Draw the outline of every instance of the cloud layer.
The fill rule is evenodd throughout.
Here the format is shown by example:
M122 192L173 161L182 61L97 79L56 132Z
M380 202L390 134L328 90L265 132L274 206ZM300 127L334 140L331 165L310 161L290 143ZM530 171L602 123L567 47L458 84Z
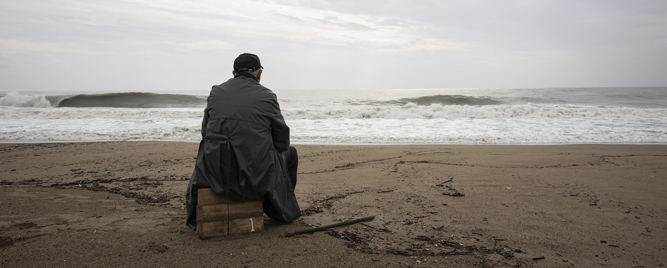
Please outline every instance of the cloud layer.
M296 0L256 1L34 1L11 1L0 6L0 91L98 91L204 90L229 78L233 59L240 53L251 52L260 55L266 70L262 83L274 89L399 88L436 88L469 87L493 88L522 87L666 86L667 78L663 73L667 66L667 2L661 1L476 1L300 1Z

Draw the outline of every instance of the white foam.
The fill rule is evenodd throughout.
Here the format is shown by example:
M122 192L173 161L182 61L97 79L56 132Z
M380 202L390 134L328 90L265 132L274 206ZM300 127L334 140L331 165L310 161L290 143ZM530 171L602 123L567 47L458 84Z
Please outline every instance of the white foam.
M117 140L196 140L200 138L201 121L203 113L202 109L120 109L98 108L65 108L49 109L0 107L0 116L3 120L0 124L0 140L9 141L84 141Z
M540 118L595 117L662 117L667 116L667 109L636 109L624 107L600 107L565 105L529 104L474 106L433 105L427 106L420 106L413 104L401 106L343 106L308 108L288 108L283 110L283 114L289 119L335 119L344 118L359 119L363 118L370 119L422 119L445 118L515 118L519 117Z
M291 131L293 143L339 143L402 144L406 143L473 144L540 144L563 143L667 143L667 109L638 109L618 107L604 107L561 105L527 104L483 106L443 106L439 105L423 106L412 105L400 106L380 106L339 104L320 108L309 106L284 108L284 114ZM0 107L0 141L84 141L141 140L199 141L203 108L163 108L141 109L119 108L70 108Z
M667 142L667 134L658 119L653 122L626 120L601 120L576 118L552 120L518 119L514 118L500 119L461 119L412 119L408 120L392 119L371 120L359 119L343 119L336 121L310 120L297 120L292 122L294 140L306 143L432 143L457 144L538 144L561 143L663 143Z
M9 92L6 96L0 97L0 106L23 107L40 107L44 108L48 107L52 107L51 103L42 95L23 95L16 92Z

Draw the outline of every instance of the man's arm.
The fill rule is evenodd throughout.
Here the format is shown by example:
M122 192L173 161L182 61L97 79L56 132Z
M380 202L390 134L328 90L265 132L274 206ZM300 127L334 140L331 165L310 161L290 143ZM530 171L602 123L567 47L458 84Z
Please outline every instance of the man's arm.
M273 98L271 102L272 106L271 127L272 137L274 146L279 152L283 152L289 149L290 141L290 129L286 124L282 115L277 99Z
M203 140L206 136L207 132L207 126L209 118L209 112L210 108L206 108L204 111L204 116L202 122L202 126L201 130L202 138Z

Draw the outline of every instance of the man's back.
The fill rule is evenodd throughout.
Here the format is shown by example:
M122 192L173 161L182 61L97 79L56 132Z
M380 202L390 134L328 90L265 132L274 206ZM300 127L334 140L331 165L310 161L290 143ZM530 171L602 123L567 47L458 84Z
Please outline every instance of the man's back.
M250 199L259 198L268 192L274 185L275 178L284 172L281 162L285 162L281 153L289 148L289 130L281 114L275 94L252 79L247 77L235 77L218 86L214 86L208 99L206 125L202 126L203 139L210 134L216 134L226 136L233 155L237 162L238 169L238 190L233 183L229 188L232 197L236 196Z
M281 152L287 150L289 143L289 129L285 123L280 110L277 100L276 95L270 90L251 78L241 76L231 79L220 85L213 87L208 100L207 111L210 122L214 120L227 120L226 124L234 124L242 128L248 128L246 132L245 129L239 129L234 133L227 133L228 136L233 134L240 135L258 135L257 138L270 143L264 144L270 147L274 147ZM216 125L214 126L205 126L206 131L215 131L221 129ZM237 121L233 123L229 120Z

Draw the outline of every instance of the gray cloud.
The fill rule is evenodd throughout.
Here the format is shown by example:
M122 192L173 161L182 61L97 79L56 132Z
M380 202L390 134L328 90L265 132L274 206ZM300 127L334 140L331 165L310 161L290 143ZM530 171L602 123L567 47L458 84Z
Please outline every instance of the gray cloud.
M233 58L244 51L258 53L267 67L263 82L276 89L305 88L519 87L620 86L665 86L667 79L659 70L667 69L667 6L664 1L465 1L300 1L296 0L264 1L190 1L150 2L127 0L122 1L15 1L2 4L0 20L0 91L43 90L103 90L107 91L188 90L203 90L228 78Z

